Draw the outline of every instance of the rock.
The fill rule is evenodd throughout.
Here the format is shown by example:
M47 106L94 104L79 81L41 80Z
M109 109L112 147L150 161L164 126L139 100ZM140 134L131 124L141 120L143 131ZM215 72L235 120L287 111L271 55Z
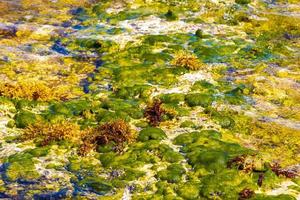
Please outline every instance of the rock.
M180 196L184 199L191 200L198 199L199 195L199 186L195 183L196 184L192 184L188 183L189 184L185 184L181 186L178 190L178 192L179 196Z
M40 27L33 32L32 33L30 37L31 37L31 39L42 41L46 41L51 39L51 37L55 36L55 31L56 27L48 25L44 25Z
M194 122L190 121L185 121L181 123L180 126L182 128L195 128L196 126Z
M195 35L199 38L203 38L203 31L200 29L198 29L195 33Z
M246 5L252 2L250 1L252 0L235 0L235 3L242 5Z
M159 128L156 128L151 127L144 129L139 133L138 140L145 142L145 141L152 140L161 140L167 137L166 136L166 135L164 131Z
M48 200L55 199L63 199L67 197L68 190L69 189L65 188L58 191L59 192L55 192L40 194L34 194L33 199L36 200L46 200L50 199Z
M60 54L67 55L69 54L69 51L65 48L61 42L62 41L57 40L59 41L55 41L55 42L51 48L52 50Z
M192 107L197 106L207 107L211 105L214 99L212 95L199 93L193 93L195 94L190 94L186 95L185 100L188 105Z
M107 182L101 178L95 177L87 177L79 182L79 185L88 189L98 194L103 195L109 192L113 189L112 185L108 182Z
M0 24L0 38L11 38L16 36L17 31L17 27L15 26L11 26L3 24Z
M157 173L157 177L162 180L165 180L170 183L177 183L182 179L182 175L185 173L185 169L179 164L173 164L169 166L168 165L167 169L160 171Z
M27 111L22 111L16 115L14 119L15 119L16 127L19 128L24 128L31 124L34 124L36 122L37 118L35 114Z
M180 102L184 101L185 96L183 95L185 94L177 93L172 93L168 94L165 94L161 95L161 97L160 98L163 103L171 103L178 104Z

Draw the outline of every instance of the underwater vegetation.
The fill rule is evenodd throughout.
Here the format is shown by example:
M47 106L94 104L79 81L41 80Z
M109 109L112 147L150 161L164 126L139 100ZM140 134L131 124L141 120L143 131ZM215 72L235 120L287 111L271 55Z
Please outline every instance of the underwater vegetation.
M0 1L0 199L87 199L158 200L300 200L300 76L299 59L300 45L299 2L295 0L264 1L260 0L187 0L183 1L171 0L166 1L158 0L80 0L31 0L8 1Z
M203 65L195 55L189 53L184 51L179 51L181 52L176 52L174 59L170 62L177 67L183 67L192 70L197 70L203 68ZM199 36L199 33L198 34Z
M80 146L79 151L81 155L85 155L87 153L91 150L95 149L99 146L107 145L113 143L113 149L116 151L122 151L125 146L125 143L129 143L130 142L134 139L132 131L129 125L123 120L116 120L118 121L114 121L105 123L98 127L93 130L90 130L88 134L86 134L83 138L83 144Z
M49 145L52 142L56 142L64 140L76 143L80 141L81 137L83 134L80 129L80 128L81 127L76 124L68 122L63 122L55 124L45 124L41 122L37 122L37 123L27 126L22 137L22 139L26 140L35 139L37 143L40 143L40 145L45 146Z
M145 112L144 114L148 121L149 121L150 125L154 126L158 126L162 120L163 115L166 111L162 108L162 102L161 102L158 100L154 100L154 102L146 107Z
M47 101L52 100L62 100L67 98L66 94L61 93L55 89L48 86L45 83L41 82L29 82L23 81L21 82L12 84L10 83L1 83L0 90L0 96L2 96L12 98L21 98L31 100Z

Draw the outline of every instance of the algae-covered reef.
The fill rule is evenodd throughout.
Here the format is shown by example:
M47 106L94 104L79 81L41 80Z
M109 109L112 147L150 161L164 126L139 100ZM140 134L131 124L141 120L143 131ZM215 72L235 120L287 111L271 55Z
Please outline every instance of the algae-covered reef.
M187 0L181 1L133 0L1 0L0 8L0 199L105 199L140 200L196 200L200 199L231 200L295 200L300 198L300 3L296 0Z

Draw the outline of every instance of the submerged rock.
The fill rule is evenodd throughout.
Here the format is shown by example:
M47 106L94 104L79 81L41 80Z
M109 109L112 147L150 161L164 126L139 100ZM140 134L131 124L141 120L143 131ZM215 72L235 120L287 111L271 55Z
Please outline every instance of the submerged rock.
M197 93L193 94L190 94L186 95L185 100L188 105L192 107L197 106L207 107L211 105L214 99L212 95L206 94Z
M166 136L166 135L164 131L159 128L154 128L151 127L144 129L141 131L140 132L138 138L140 141L157 140L161 140L167 137Z
M69 52L63 45L60 40L59 40L55 41L55 42L51 48L52 50L56 52L64 55L68 55L69 53Z
M0 39L3 38L7 38L16 37L17 29L17 27L13 25L9 25L1 24L0 22Z
M66 198L68 193L68 189L66 188L64 189L62 189L57 192L52 192L40 194L34 194L33 197L34 200L47 200L58 199L62 199Z

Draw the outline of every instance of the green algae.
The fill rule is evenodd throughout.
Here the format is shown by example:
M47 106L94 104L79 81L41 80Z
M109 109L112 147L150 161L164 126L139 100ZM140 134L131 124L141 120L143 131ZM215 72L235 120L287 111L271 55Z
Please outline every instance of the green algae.
M245 188L253 188L257 187L251 182L251 179L244 176L242 176L237 172L224 169L223 171L219 173L206 176L203 178L201 183L202 185L201 189L200 194L208 199L220 198L229 199L235 199L238 195L239 192Z
M173 164L169 166L168 166L166 170L159 171L157 174L157 177L161 180L165 180L170 183L177 183L181 181L182 177L183 173L184 175L185 170L181 165L177 164Z
M167 20L169 21L173 21L178 19L178 15L177 17L176 15L172 10L168 10L168 12L164 15Z
M24 128L28 126L29 125L34 124L37 120L38 119L37 115L31 112L27 111L22 111L20 112L14 117L16 125L16 127L20 128Z
M187 127L192 128L196 128L196 126L194 122L190 121L185 121L181 123L180 126L180 127L185 128L189 128Z
M173 93L169 94L165 94L161 95L161 97L160 98L163 103L166 103L177 104L184 101L185 97L184 94L178 93Z
M103 179L99 178L92 177L88 177L78 182L78 185L82 187L87 187L91 189L93 191L99 194L103 195L111 191L112 189L112 185L108 182Z
M177 190L178 195L184 199L191 200L195 199L199 199L199 194L200 190L199 192L200 185L199 183L195 183L191 182L192 183L183 184L178 187L178 192Z
M140 132L138 138L139 141L158 140L161 140L167 137L166 136L166 135L164 131L158 128L149 127L149 128L144 129L141 131Z
M211 95L203 93L192 93L194 94L190 94L186 95L185 100L188 105L192 107L197 106L207 107L211 105L214 99Z
M278 196L274 195L261 195L259 194L257 195L253 198L250 199L257 200L263 200L261 199L270 200L295 200L296 198L290 195L285 194L277 195Z
M17 162L10 164L6 172L7 179L10 181L16 181L20 179L22 180L33 181L40 177L40 174L34 169L35 167L33 162L22 160L22 162L21 163Z
M131 87L123 87L118 89L116 93L116 96L123 99L147 99L152 92L152 87L148 85L135 85Z
M33 152L27 152L29 153L24 153L16 154L12 156L10 156L7 160L9 164L6 170L5 174L8 180L14 182L18 180L30 181L34 181L40 177L40 175L35 168L35 164L36 162L32 159L36 156L41 156L44 154L37 154Z
M1 111L9 120L1 148L6 151L7 145L16 144L23 152L10 157L7 173L10 181L17 185L18 179L37 180L39 176L34 169L36 158L48 156L48 146L23 151L27 144L20 144L16 136L9 136L13 132L36 122L45 121L55 124L66 120L78 123L82 129L91 128L103 123L117 119L124 119L140 132L136 141L126 147L123 152L114 153L114 144L101 146L83 161L78 158L73 160L69 158L69 163L65 168L61 165L47 164L51 171L67 172L72 176L71 183L80 191L73 198L86 198L95 194L102 199L120 199L125 196L124 188L130 187L132 199L238 199L239 194L245 187L256 191L259 173L263 172L265 177L260 191L264 192L276 188L285 178L278 178L267 166L254 168L260 172L246 173L237 169L227 169L227 162L236 156L257 153L268 161L279 160L285 166L298 163L298 159L294 159L298 148L297 130L281 128L283 124L272 123L268 126L253 123L258 117L267 115L280 120L283 112L286 120L298 120L297 115L289 116L289 109L297 111L297 88L291 92L291 85L281 89L277 77L297 84L297 49L299 30L297 19L288 13L297 8L286 6L296 1L286 1L285 10L278 12L277 6L283 5L281 0L272 5L267 2L240 0L229 2L201 2L189 0L185 2L148 2L104 1L93 5L70 1L47 2L47 9L43 10L44 2L33 7L29 1L23 2L24 14L10 11L15 20L21 15L32 14L30 8L35 10L35 15L30 19L26 17L21 18L26 23L34 23L39 26L46 22L50 25L62 29L44 33L19 27L14 37L1 39L1 46L17 47L22 53L11 51L7 59L0 57L2 75L13 81L39 79L55 86L67 86L59 90L66 94L72 93L72 99L68 97L44 103L22 99L13 100L8 98L1 97ZM170 63L176 53L183 50L195 53L205 66L198 73L211 75L202 80L181 80L186 75L190 75L188 69L172 67ZM144 120L143 108L153 97L158 98L163 102L162 106L167 112L163 117L163 121L157 129L151 128ZM52 56L52 50L46 50L60 39L60 45L70 53L65 58ZM288 195L268 196L264 194L257 194L250 199L296 199ZM28 52L44 58L38 62L36 58L16 63L16 58L22 59L29 42ZM74 154L77 147L65 141L56 143L58 147ZM156 27L155 22L150 33L143 25L158 19L161 27ZM267 112L261 112L261 101L267 101L272 109ZM84 95L81 83L87 81L88 92ZM144 183L144 179L151 180L154 176L158 179L149 185ZM161 94L161 90L172 90L172 94ZM188 95L181 93L181 87L187 88ZM78 5L78 8L68 11L71 4ZM275 118L272 106L283 108L276 111ZM175 27L177 31L167 30L170 24ZM60 26L61 22L70 27L65 29ZM207 128L212 130L201 130L201 126ZM203 112L197 105L206 108ZM250 117L245 114L256 112ZM22 172L21 167L23 161L25 166ZM143 167L153 165L149 170ZM259 82L259 78L269 80ZM62 183L56 183L61 187L65 187ZM284 68L280 72L275 68ZM101 67L94 68L95 63ZM244 145L257 150L248 149ZM89 194L81 194L82 190ZM137 27L146 32L138 31ZM130 42L124 43L124 38ZM18 154L25 158L18 158ZM110 176L115 173L117 177Z
M237 4L246 5L250 3L252 1L250 0L235 0L235 1Z
M233 118L229 116L231 116L230 112L222 111L222 112L214 110L213 108L210 107L206 108L204 112L207 114L209 114L212 118L214 120L223 128L231 128L231 129L235 127L235 122Z

